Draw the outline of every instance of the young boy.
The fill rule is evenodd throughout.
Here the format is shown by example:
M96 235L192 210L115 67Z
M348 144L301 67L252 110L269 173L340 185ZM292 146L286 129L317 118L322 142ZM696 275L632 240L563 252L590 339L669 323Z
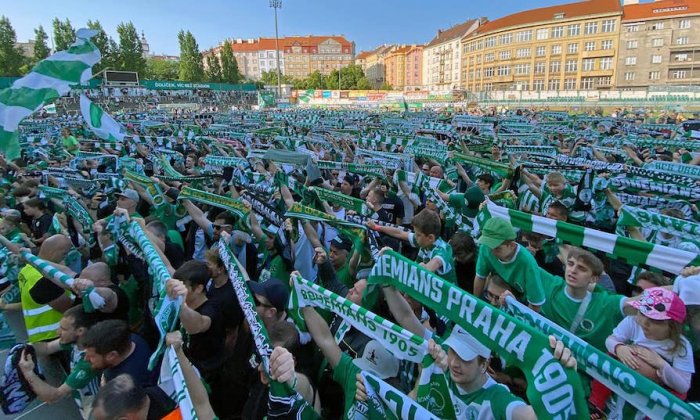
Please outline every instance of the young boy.
M532 309L537 311L546 301L542 285L541 272L533 256L527 249L515 242L516 234L510 222L504 219L494 217L488 220L483 226L481 235L478 241L480 245L478 255L474 285L474 295L480 297L483 292L485 279L492 273L498 274L502 278L514 289L515 297L519 300L524 298Z
M414 217L412 223L415 233L406 232L400 229L392 227L378 225L371 220L366 223L368 227L381 233L408 242L412 246L419 249L416 261L429 270L439 275L446 280L456 285L456 273L454 267L454 260L451 246L440 237L441 225L441 221L439 215L435 212L425 208Z

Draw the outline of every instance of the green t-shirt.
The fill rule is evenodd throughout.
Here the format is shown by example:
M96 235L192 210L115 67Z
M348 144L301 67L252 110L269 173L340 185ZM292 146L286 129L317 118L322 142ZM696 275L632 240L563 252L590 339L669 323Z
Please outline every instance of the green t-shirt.
M600 291L594 291L584 315L577 329L573 333L599 350L606 352L605 341L615 328L624 318L623 308L624 296ZM573 298L566 293L566 281L558 276L554 276L541 269L542 283L547 302L541 308L542 315L563 328L569 330L576 316L582 301Z
M355 400L356 388L356 375L362 370L354 364L351 357L343 353L338 365L333 369L333 380L337 382L342 388L344 393L344 419L355 420L372 420L380 418L380 414L374 410L371 406L365 402Z
M454 260L451 246L441 238L438 238L431 249L420 248L415 239L415 233L409 233L408 241L411 246L419 249L415 262L420 263L427 263L434 258L439 258L442 262L442 266L436 273L446 280L454 284L456 284L457 279L454 264Z
M449 375L446 375L449 384L456 415L457 419L481 419L508 420L513 418L513 411L518 407L527 405L521 399L512 394L506 386L499 384L489 376L482 388L477 391L470 393L466 393L459 388L451 379Z
M163 203L160 207L153 206L150 213L166 225L168 229L176 229L176 222L180 219L175 211L176 206L172 204L167 203Z
M72 136L64 137L62 138L62 142L63 146L67 151L72 153L79 150L79 143L75 137L71 135Z
M525 249L518 243L516 252L510 261L504 262L500 261L491 251L488 247L483 245L479 246L478 257L476 267L476 275L482 278L486 278L490 273L494 273L498 275L514 289L513 293L519 301L525 299L530 305L539 306L545 304L545 296L542 284L541 272L532 254Z

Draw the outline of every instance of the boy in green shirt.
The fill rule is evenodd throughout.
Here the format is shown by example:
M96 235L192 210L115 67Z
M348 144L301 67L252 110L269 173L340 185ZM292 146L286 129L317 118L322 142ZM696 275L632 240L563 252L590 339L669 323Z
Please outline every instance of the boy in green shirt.
M369 228L392 237L408 242L412 246L419 249L416 261L429 270L437 274L449 282L455 284L457 280L451 246L440 237L442 225L439 215L432 210L424 209L415 216L412 222L415 233L406 232L398 228L379 225L370 220L366 223Z
M80 150L79 142L77 140L71 133L68 128L63 128L61 132L62 138L62 145L69 153L74 154Z
M483 294L484 282L490 273L496 273L514 289L515 297L520 300L524 298L532 309L537 311L546 301L542 284L541 272L532 254L519 244L515 242L516 234L510 222L504 219L495 217L488 220L484 225L478 241L480 245L478 255L474 285L474 295L479 297Z

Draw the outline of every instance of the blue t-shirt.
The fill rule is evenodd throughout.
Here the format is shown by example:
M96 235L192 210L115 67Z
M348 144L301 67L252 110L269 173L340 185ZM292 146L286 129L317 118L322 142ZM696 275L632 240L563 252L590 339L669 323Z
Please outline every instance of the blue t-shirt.
M131 334L131 341L136 344L133 352L124 360L118 365L104 370L103 374L106 380L108 381L121 374L129 374L137 385L144 387L149 386L156 385L157 374L161 370L158 368L153 370L152 372L148 370L148 364L152 351L143 338L135 334Z

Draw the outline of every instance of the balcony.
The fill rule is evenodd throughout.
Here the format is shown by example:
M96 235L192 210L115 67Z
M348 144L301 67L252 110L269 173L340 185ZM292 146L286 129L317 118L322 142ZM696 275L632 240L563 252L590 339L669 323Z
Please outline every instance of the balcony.
M615 56L615 49L609 49L607 50L583 51L581 54L582 59L583 58L592 58L607 57L611 57Z
M668 64L669 68L677 69L682 68L686 68L690 69L691 68L700 69L700 57L694 60L689 58L689 59L682 61L670 61Z
M700 43L691 43L679 45L674 43L669 46L670 50L675 52L682 51L700 51Z

